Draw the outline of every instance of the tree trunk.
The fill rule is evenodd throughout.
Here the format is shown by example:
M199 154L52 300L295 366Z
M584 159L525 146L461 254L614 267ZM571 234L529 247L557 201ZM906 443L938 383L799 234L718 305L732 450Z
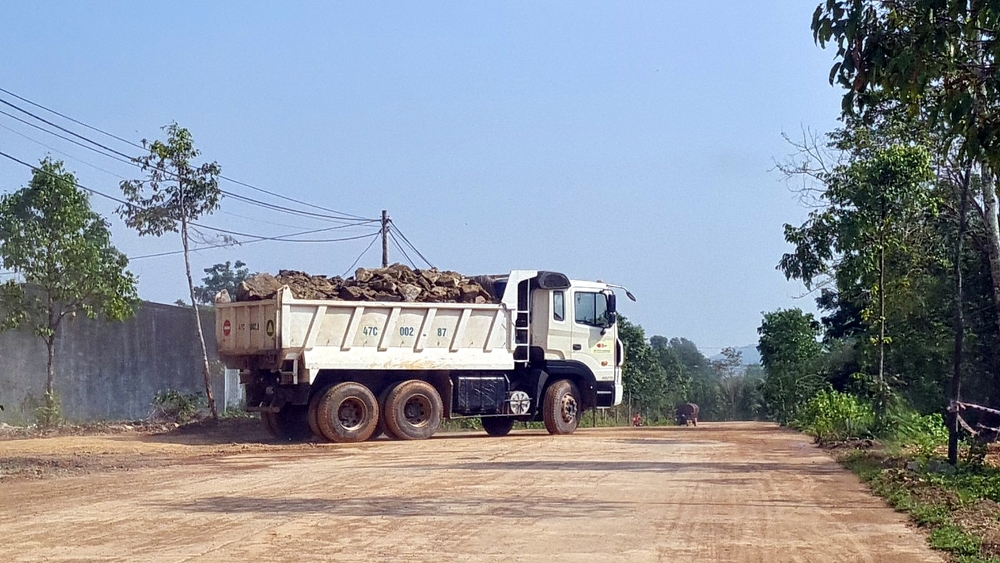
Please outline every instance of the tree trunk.
M55 339L56 337L54 333L46 337L46 344L48 357L47 360L47 376L45 388L45 393L50 396L53 394L54 388L54 378L55 374L54 367Z
M953 369L950 392L952 400L956 403L960 400L961 390L961 373L963 360L964 338L964 308L962 258L963 250L963 243L967 226L968 188L971 176L971 165L968 165L962 180L959 209L959 221L955 260L953 265L956 287L956 306L955 337L953 359ZM957 465L959 432L958 413L949 409L948 429L949 427L948 460L951 465ZM953 407L958 407L953 402Z
M202 353L204 382L207 401L213 420L218 420L218 413L211 384L211 372L207 352L207 348L201 322L200 313L195 296L189 258L189 246L187 222L182 205L181 220L181 233L185 268L190 297L196 322L197 332Z
M885 237L884 234L879 242L878 261L878 382L880 391L885 385Z
M987 235L987 249L990 266L994 304L994 310L998 328L1000 328L1000 219L998 215L1000 211L1000 205L995 188L992 183L992 179L987 177L984 170L983 186L984 198L984 212Z

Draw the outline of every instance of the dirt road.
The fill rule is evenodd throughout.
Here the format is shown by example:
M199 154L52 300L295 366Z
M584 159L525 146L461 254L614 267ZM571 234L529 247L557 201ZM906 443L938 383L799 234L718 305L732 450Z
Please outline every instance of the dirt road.
M39 480L0 480L0 550L5 561L482 561L601 561L802 561L899 562L943 560L926 546L925 538L803 437L764 423L703 424L697 428L585 429L572 436L554 437L535 431L520 431L500 440L480 434L449 434L424 442L379 441L357 445L227 445L145 437L61 438L0 442L0 460L43 456L57 448L63 455L124 460L117 471L114 461L80 473Z

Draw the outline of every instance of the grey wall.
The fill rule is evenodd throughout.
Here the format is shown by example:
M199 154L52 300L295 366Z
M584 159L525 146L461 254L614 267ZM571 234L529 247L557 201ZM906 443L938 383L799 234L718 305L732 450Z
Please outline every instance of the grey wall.
M61 399L64 417L72 421L145 418L149 414L152 398L157 391L168 388L186 393L203 392L202 362L192 310L188 308L144 302L133 319L120 323L107 323L78 317L65 320L57 340L55 358L55 388ZM6 409L0 413L0 422L29 422L34 420L29 398L41 399L46 375L46 350L42 339L25 332L9 331L0 333L0 402ZM211 361L217 359L214 337L214 312L202 309L202 322ZM218 404L222 404L223 382L221 372L213 375L213 391Z

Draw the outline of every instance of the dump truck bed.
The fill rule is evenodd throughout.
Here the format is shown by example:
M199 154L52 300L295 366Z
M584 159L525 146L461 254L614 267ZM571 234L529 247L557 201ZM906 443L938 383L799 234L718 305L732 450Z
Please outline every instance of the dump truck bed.
M271 300L224 303L216 304L216 336L219 354L224 357L265 356L280 361L296 361L311 374L323 369L394 370L505 370L514 368L511 314L504 304L373 302L331 300L301 300L295 298L286 286Z

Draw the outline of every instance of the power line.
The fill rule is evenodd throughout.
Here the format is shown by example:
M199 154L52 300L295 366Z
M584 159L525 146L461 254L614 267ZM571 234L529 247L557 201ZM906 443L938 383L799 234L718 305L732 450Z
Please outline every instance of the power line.
M242 181L220 174L219 178L244 187L284 200L325 211L346 219L368 220L369 218L335 210L306 202L264 189ZM149 148L85 123L11 92L0 87L1 92L77 124L144 151ZM87 142L123 157L131 161L133 157L56 124L32 113L10 102L0 98L0 102L38 120ZM223 190L219 190L228 195L233 195Z
M93 140L45 119L10 102L0 98L0 104L4 104L37 120L47 124L57 129L110 152L128 159L132 158L131 156Z
M395 223L391 223L390 226L391 229L395 230L406 243L426 264L432 268L434 268L434 266L409 240L402 232Z
M265 202L219 189L220 192L234 199L264 208L299 216L320 219L335 222L347 222L347 219L332 217L325 214L299 210ZM98 149L44 128L4 111L0 109L0 114L4 115L24 124L106 157L131 166L142 167L130 157L123 158L115 155L102 152ZM93 167L117 177L124 179L123 177L89 164ZM176 177L176 174L159 168L153 168ZM379 220L358 220L356 224L372 222ZM34 141L52 150L56 150L38 141ZM5 128L23 136L22 134L5 127ZM26 136L30 140L34 140Z
M0 123L0 128L4 129L29 141L37 144L53 152L92 168L99 171L115 177L121 180L127 180L127 178L121 175L98 166L92 163L60 150L22 133L14 129ZM243 219L265 224L289 228L298 228L295 226L273 222L254 217L249 217L220 209L219 213ZM0 110L0 114L3 114L23 122L33 127L37 127L18 118ZM71 142L73 140L60 137Z
M414 269L418 269L416 265L396 238L395 234L390 229L389 234L391 240L397 248L409 262Z
M351 237L328 239L296 239L292 237L344 228L352 227L357 225L341 225L333 227L305 231L276 236L263 236L237 232L199 224L191 222L193 226L236 236L250 237L254 239L245 243L265 241L274 241L298 243L325 243L361 239L373 234L368 234ZM95 194L126 205L134 206L128 202L89 188L77 182L73 182L75 186L89 193ZM54 174L25 162L4 152L0 151L0 155L34 170L48 175L58 179ZM164 255L182 253L182 251L159 253L155 255ZM209 247L202 247L201 249L229 246L229 244L222 244ZM154 257L152 255L147 255L142 258Z
M381 230L373 236L372 239L366 247L352 264L348 268L341 276L347 276L350 272L358 263L362 258L371 248L380 237L378 236L381 234Z
M123 180L127 179L125 177L97 166L51 146L0 123L0 127L27 140L35 143L51 151L62 155L68 158L105 173ZM6 113L1 111L0 111L0 113Z
M312 240L285 240L289 237L292 237L331 231L338 229L354 227L356 225L342 225L331 227L316 229L272 237L250 234L204 225L193 222L188 222L192 226L234 236L240 236L270 240L282 240L288 242L328 242L325 240L316 241Z
M124 205L131 207L137 207L129 202L128 202L92 189L74 181L75 186L89 193L100 196ZM0 151L0 155L13 161L23 165L37 172L41 172L54 178L61 179L49 172L10 155L4 152Z
M243 245L269 241L274 242L339 242L362 239L371 236L377 237L379 232L356 236L312 241L292 240L286 240L273 237L256 237L255 239L247 241L237 241L236 245ZM181 254L185 251L177 250L129 257L130 261ZM228 243L221 243L191 249L192 252L234 246L234 244ZM305 233L294 233L286 236L297 236Z

